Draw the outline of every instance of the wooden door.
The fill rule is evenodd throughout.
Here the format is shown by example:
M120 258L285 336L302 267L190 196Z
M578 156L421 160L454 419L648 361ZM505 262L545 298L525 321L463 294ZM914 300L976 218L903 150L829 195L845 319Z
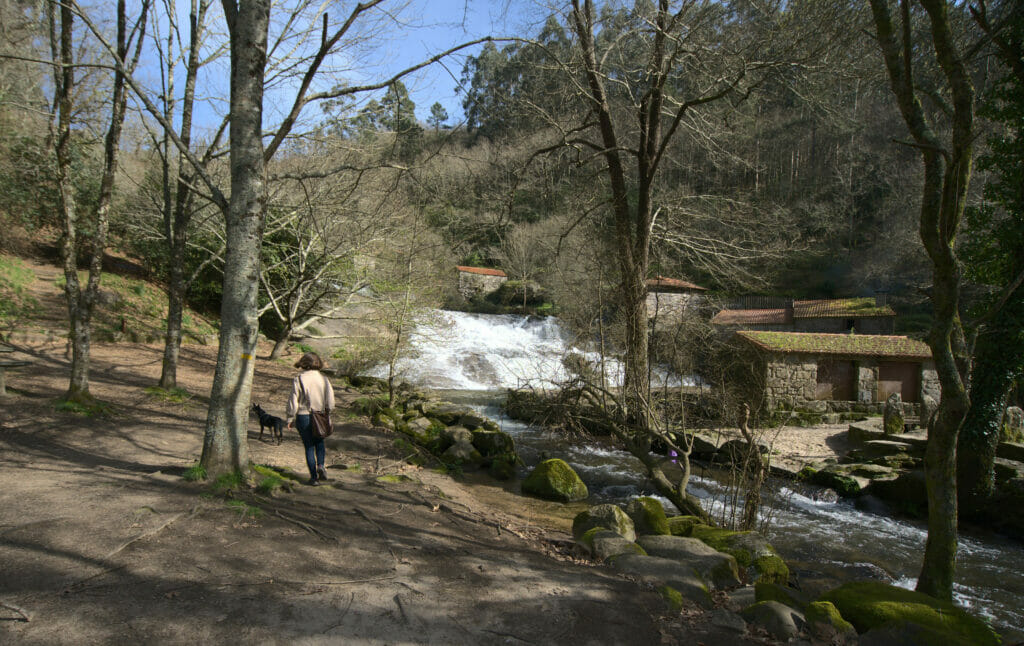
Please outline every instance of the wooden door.
M903 402L915 403L919 401L920 383L920 364L905 362L881 362L879 366L877 392L877 401L884 402L892 393L899 393Z

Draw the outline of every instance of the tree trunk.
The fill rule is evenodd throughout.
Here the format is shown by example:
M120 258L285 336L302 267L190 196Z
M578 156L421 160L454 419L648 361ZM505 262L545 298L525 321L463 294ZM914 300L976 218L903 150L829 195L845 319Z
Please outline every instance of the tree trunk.
M960 272L955 249L955 239L962 217L971 174L973 133L974 92L953 38L945 0L920 0L930 19L933 49L952 96L951 137L947 147L933 133L916 92L912 64L914 46L909 0L900 0L902 37L898 40L887 0L870 0L879 42L893 93L925 167L920 216L920 236L933 267L932 300L935 318L928 339L940 384L941 402L930 427L925 462L928 503L928 538L917 590L943 600L951 600L957 541L957 512L956 447L959 430L970 404L967 393L968 360L959 313Z
M165 238L169 252L168 314L161 376L159 384L164 390L177 387L176 374L181 343L182 319L189 282L185 277L185 259L193 201L190 186L192 179L184 170L187 163L185 155L179 151L177 171L176 194L173 206L173 220L169 203L165 205ZM179 138L184 147L190 147L196 80L200 65L199 50L209 0L193 1L190 13L190 42ZM164 165L169 164L170 152L169 145L165 150ZM167 124L171 123L173 119L167 118Z
M254 355L258 333L257 300L259 281L259 255L267 200L262 132L262 107L269 18L271 3L266 0L246 0L236 5L232 0L222 0L230 36L231 64L231 93L230 155L231 195L227 218L227 248L224 270L220 340L201 461L210 476L244 469L248 464L246 426L254 366Z
M269 357L271 360L275 360L279 358L286 347L292 331L292 326L289 324L284 328L275 341L275 343Z
M998 313L994 322L979 334L975 349L975 359L971 391L971 405L960 432L957 451L958 484L961 502L973 506L979 504L992 495L994 487L994 460L1001 432L1001 425L1009 394L1016 379L1021 375L1024 350L1020 333L1006 325L1019 325L1010 311L1003 309Z
M164 389L169 390L177 387L176 377L182 334L182 322L186 290L184 276L184 269L180 262L172 261L170 269L170 279L167 287L168 307L165 335L165 345L162 363L162 369L159 386ZM181 257L183 263L183 253Z

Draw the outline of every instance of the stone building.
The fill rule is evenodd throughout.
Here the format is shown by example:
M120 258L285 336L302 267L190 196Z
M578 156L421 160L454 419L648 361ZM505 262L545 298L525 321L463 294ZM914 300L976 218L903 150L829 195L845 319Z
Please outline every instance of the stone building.
M648 316L652 318L657 317L659 321L671 321L678 320L684 313L697 311L706 301L705 294L706 288L697 285L683 280L659 276L647 280L647 304Z
M850 412L881 413L887 397L898 392L911 413L916 411L924 396L928 395L938 401L940 396L938 379L927 344L903 336L785 332L744 330L735 333L736 342L740 349L751 360L745 364L753 367L752 401L762 401L766 410L774 410L780 407L803 408L817 412Z
M465 266L457 266L458 291L465 299L469 300L476 296L485 296L495 291L507 280L507 276L503 271L496 269Z
M786 300L783 307L754 309L727 309L717 313L711 323L728 331L743 329L753 330L827 333L852 333L866 335L893 335L895 325L895 311L885 303L884 295L874 298L868 297L860 298L805 300Z

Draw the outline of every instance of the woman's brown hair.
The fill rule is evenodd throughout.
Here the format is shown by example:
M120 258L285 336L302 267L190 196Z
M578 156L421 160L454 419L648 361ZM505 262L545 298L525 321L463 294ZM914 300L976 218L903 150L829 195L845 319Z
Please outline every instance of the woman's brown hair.
M323 360L315 353L311 352L307 352L296 362L295 367L306 370L321 370L323 366Z

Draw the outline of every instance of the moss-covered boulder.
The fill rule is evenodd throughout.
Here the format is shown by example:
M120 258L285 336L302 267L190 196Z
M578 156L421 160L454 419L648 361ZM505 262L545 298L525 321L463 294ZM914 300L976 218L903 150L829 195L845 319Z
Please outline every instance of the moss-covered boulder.
M893 393L888 398L884 406L883 419L883 428L885 435L894 435L903 433L905 421L901 397L899 393Z
M663 558L630 554L623 554L607 560L613 567L656 587L668 586L678 591L685 602L691 602L705 609L712 608L713 602L708 587L694 572L690 566Z
M746 569L748 582L764 581L785 584L789 578L788 566L769 543L757 533L726 530L705 525L695 525L691 531L691 536L699 539L719 551L732 555L740 566Z
M777 601L793 608L797 610L804 611L807 606L810 602L810 598L806 595L795 589L781 584L763 581L758 581L754 587L755 601Z
M645 496L630 500L625 507L625 513L632 519L636 533L642 535L652 534L657 535L670 535L670 531L666 515L661 502L654 498Z
M848 583L821 596L819 600L831 602L838 610L843 619L851 623L860 634L877 629L902 625L918 626L922 629L919 633L940 639L931 643L956 644L969 644L973 646L996 646L1001 643L999 636L984 622L951 603L935 599L925 594L874 581Z
M804 613L808 632L814 637L821 641L831 644L848 644L852 645L857 643L857 634L854 626L844 619L834 604L826 601L819 601L808 604Z
M599 527L595 527L583 534L577 542L580 547L592 558L597 561L603 562L610 558L624 554L646 555L645 550L638 544L629 540L615 532Z
M690 536L693 527L699 524L703 524L703 520L696 516L674 516L666 519L669 528L670 534L674 536Z
M595 528L606 529L615 532L631 541L636 540L636 535L633 522L620 507L612 504L603 504L593 506L577 515L573 520L572 531L574 537L577 541L587 532Z
M861 485L855 477L844 473L833 467L829 467L815 472L810 476L810 482L820 486L835 490L839 495L846 497L855 497L861 494Z
M682 595L678 590L667 585L657 587L657 591L665 601L669 611L673 614L680 614L684 604Z
M522 492L546 499L563 502L573 502L585 499L589 494L586 486L576 473L567 463L560 459L550 459L540 463L522 482Z
M481 454L487 457L500 456L514 453L515 449L514 442L510 435L501 431L493 431L481 429L472 430L472 444L479 450Z

